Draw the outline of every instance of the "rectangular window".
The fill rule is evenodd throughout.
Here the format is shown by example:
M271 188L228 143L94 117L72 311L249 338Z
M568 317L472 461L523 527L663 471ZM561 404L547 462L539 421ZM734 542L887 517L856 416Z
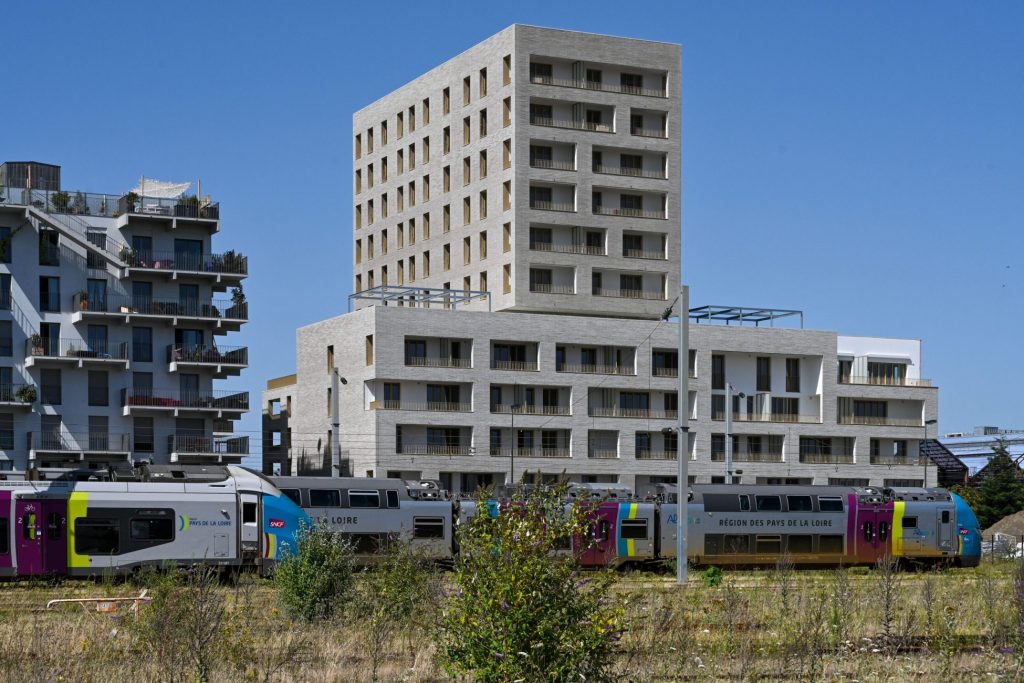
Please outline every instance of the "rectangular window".
M132 360L139 362L152 362L153 358L152 329L147 327L133 327L132 330Z
M135 450L139 452L154 453L154 439L153 418L149 417L136 417L133 424L134 430L134 444Z
M12 321L6 320L7 321L0 320L0 356L9 357L13 355L13 325Z
M648 525L647 520L624 520L621 522L620 535L621 539L648 539Z
M507 264L503 266L503 293L508 294L511 292L511 264Z
M487 113L486 109L482 109L479 113L478 118L479 123L478 128L479 128L478 135L481 138L486 137L488 131L487 128Z
M918 525L918 518L915 516L904 516L902 523L902 527L905 529L914 528L916 529Z
M422 103L421 109L421 113L422 125L428 125L430 121L429 114L430 107L429 104L429 98L425 98Z
M310 507L341 507L339 490L330 490L310 489L309 492Z
M511 103L511 97L506 97L503 101L503 127L507 127L511 125L512 112Z
M109 406L109 394L108 375L107 371L88 371L88 405L93 406Z
M479 243L478 247L479 255L479 259L483 260L487 258L487 231L481 231L479 235Z
M470 117L466 116L463 120L463 145L468 145L471 141L471 124Z
M61 380L61 369L42 369L40 372L41 386L40 397L41 403L51 405L60 405L62 401Z
M827 497L819 496L818 500L819 506L819 511L824 512L844 512L843 502L840 497Z
M781 500L780 496L774 495L756 495L755 497L756 507L757 511L781 511Z
M791 512L811 512L812 508L811 497L802 495L790 495L786 497L790 513Z
M11 228L7 226L0 226L0 263L12 263L12 250L11 248L12 232Z
M170 517L165 518L156 518L130 519L130 536L132 540L141 541L170 541L174 539L174 520Z
M119 554L120 529L118 520L87 518L78 518L75 522L75 553L81 555L114 555Z
M463 80L463 105L465 106L469 104L471 100L471 88L470 77L466 76Z
M57 277L46 277L44 276L39 278L39 310L46 312L60 312L60 279Z
M824 554L841 554L844 552L843 535L821 535L819 538L818 552Z
M365 357L366 365L372 365L374 362L374 340L373 335L367 335L365 339Z
M757 357L756 362L757 371L756 388L758 392L771 392L771 357Z
M786 392L800 393L800 358L786 358Z
M0 450L14 450L14 415L11 413L0 413ZM5 388L5 392L9 391Z
M413 538L444 538L445 532L445 528L444 519L440 517L414 517L413 522Z
M0 555L5 555L10 552L9 541L9 520L5 517L0 517Z
M380 508L380 496L378 491L373 491L351 490L348 492L349 498L349 507L354 508Z
M512 71L511 55L506 55L503 59L503 85L509 85L511 82L511 69Z
M714 354L712 357L712 390L724 390L726 381L725 379L726 369L725 355Z

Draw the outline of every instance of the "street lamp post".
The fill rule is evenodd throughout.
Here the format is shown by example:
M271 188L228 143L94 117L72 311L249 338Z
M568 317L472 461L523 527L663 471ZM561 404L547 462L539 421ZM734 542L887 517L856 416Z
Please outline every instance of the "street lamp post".
M731 384L727 382L726 387L725 408L726 412L725 419L725 467L726 471L725 484L732 484L733 466L732 424L733 418L732 397L733 388ZM741 400L747 397L742 391L738 395Z
M923 456L924 466L924 475L923 484L926 489L928 486L928 461L930 458L926 455ZM931 425L937 424L937 419L931 419L929 420L925 420L923 425L925 441L928 439L928 426ZM921 449L919 444L919 458L921 455Z
M677 584L686 585L688 578L688 538L688 476L689 442L688 436L689 406L688 376L689 370L688 335L689 291L687 286L681 284L677 299L679 324L677 357L678 377L677 424L677 479L676 548ZM668 320L672 313L672 305L663 314L663 320Z
M347 385L347 379L341 376L337 367L333 367L331 374L331 421L333 438L330 445L331 449L332 476L337 477L341 477L340 438L340 385Z

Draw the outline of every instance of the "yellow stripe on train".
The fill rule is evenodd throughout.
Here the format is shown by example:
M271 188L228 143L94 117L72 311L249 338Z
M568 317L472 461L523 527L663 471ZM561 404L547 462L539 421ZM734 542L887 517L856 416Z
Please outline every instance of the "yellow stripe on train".
M892 535L892 556L897 557L902 556L904 552L903 545L903 519L905 511L905 502L901 501L894 501Z

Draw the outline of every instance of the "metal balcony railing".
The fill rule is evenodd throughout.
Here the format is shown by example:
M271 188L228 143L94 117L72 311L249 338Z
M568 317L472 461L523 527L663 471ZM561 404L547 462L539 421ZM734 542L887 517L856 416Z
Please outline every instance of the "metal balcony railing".
M667 97L667 92L663 89L658 89L612 83L607 83L582 79L560 79L547 76L534 75L529 78L531 83L535 84L610 92L663 98Z
M447 412L472 412L472 403L428 401L426 402L418 402L402 400L379 400L370 403L371 409L387 410L424 411Z
M594 173L653 179L664 179L668 177L664 170L652 170L640 168L623 166L612 166L600 164L592 164L592 170Z
M664 260L667 258L664 250L627 249L623 248L623 258L629 258L651 260Z
M924 424L920 418L906 418L846 415L840 414L838 417L838 424L855 425L886 426L913 427L923 427Z
M746 451L742 452L733 452L733 462L744 462L757 463L761 462L770 463L779 463L783 462L783 454L780 452L753 452ZM714 462L725 462L725 455L724 451L712 451L710 459Z
M575 294L575 287L570 285L557 285L541 283L531 283L528 290L533 293L556 294L570 295Z
M144 269L242 275L246 275L248 271L247 257L231 251L220 254L194 254L182 252L159 252L139 251L126 246L119 251L120 259L130 267Z
M678 414L676 410L667 410L636 408L625 408L616 406L610 407L593 406L588 409L589 416L594 417L632 418L657 419L676 419Z
M500 414L531 415L570 415L570 406L566 405L533 405L511 404L490 404L490 412Z
M614 449L608 449L588 448L588 458L597 459L614 459L618 458L618 452Z
M395 450L398 454L421 455L432 455L457 456L470 455L473 450L471 446L457 444L453 445L429 444L403 444Z
M635 456L636 460L676 460L678 457L678 451L645 450L637 450Z
M58 431L27 432L28 450L55 452L80 453L90 452L101 453L131 453L131 435L127 433L99 432L73 433L62 430Z
M576 170L575 161L544 159L530 157L530 167L534 168L572 171Z
M647 300L665 300L666 298L663 291L655 291L631 289L616 289L601 287L593 287L591 293L595 296L599 296L615 298L640 299Z
M212 219L219 219L219 203L209 203L194 196L185 196L173 199L142 196L129 197L125 195L91 193L75 191L18 190L7 188L8 204L30 205L49 213L110 217L117 217L125 213L158 215Z
M566 458L572 457L568 447L560 448L549 448L534 446L528 446L526 447L493 447L490 448L490 455L494 457L510 457L514 455L518 457Z
M656 129L640 127L631 127L630 130L631 135L640 137L661 138L663 139L668 137L666 129Z
M405 365L413 367L444 368L471 368L471 359L465 358L450 358L419 356L405 356Z
M663 210L648 210L636 208L624 207L607 207L596 204L593 208L593 213L599 215L652 219L666 219L666 212Z
M128 360L128 342L119 343L97 342L89 343L80 339L59 339L34 335L26 340L26 357L41 358Z
M530 114L530 121L531 124L540 126L608 133L614 132L612 126L608 124L593 122L551 118Z
M929 459L925 456L917 456L883 455L874 454L870 456L870 464L875 465L892 465L921 466L926 465Z
M529 244L529 249L535 251L592 255L606 255L604 246L590 246L578 244L564 244L531 240Z
M220 347L213 345L183 345L175 344L167 346L167 363L192 363L234 365L248 365L248 347Z
M180 454L207 455L249 455L249 436L239 436L223 438L200 435L176 435L168 435L168 452Z
M25 399L32 397L30 395L33 392L38 393L34 385L23 383L9 383L7 384L0 384L0 403L17 403L26 404L31 403ZM26 388L31 387L31 392Z
M529 205L531 209L558 212L575 212L576 210L575 206L571 203L558 202L530 199Z
M839 378L839 384L869 385L876 386L933 387L934 386L931 379L909 378L899 378L875 376L848 376Z
M741 422L780 423L795 423L812 424L821 423L823 419L818 415L804 415L789 413L742 413L734 412L732 417L733 421ZM725 411L712 411L711 419L715 421L725 421Z
M799 456L800 463L811 464L854 464L854 455L851 453L833 453L807 452L802 450Z
M126 297L107 296L96 300L82 297L76 294L74 298L75 310L87 312L156 315L246 321L248 317L248 306L246 302L236 304L229 300L214 300L206 302L188 299L176 300L166 300L140 296Z
M217 391L183 391L171 389L148 389L126 388L121 390L121 405L131 407L176 408L246 411L249 409L249 392Z
M634 366L620 366L593 364L578 364L562 363L556 365L556 372L578 373L585 374L602 374L611 375L634 376L637 374Z
M524 371L538 371L538 363L535 361L522 361L500 360L492 360L491 365L491 369L501 370Z

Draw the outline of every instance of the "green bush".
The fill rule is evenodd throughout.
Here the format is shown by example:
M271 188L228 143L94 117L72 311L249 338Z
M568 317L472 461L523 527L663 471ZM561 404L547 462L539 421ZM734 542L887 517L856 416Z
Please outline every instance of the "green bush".
M302 530L299 535L296 553L287 557L278 564L275 571L275 583L279 589L279 595L287 610L293 617L312 622L330 617L339 605L348 598L353 589L352 554L350 547L325 528L313 526Z
M489 515L485 500L478 501L480 512L458 529L459 551L454 578L456 590L442 617L439 646L446 670L455 677L468 674L477 681L609 681L612 656L623 627L623 611L617 600L608 599L611 572L596 572L585 577L580 576L578 559L564 550L570 538L588 537L589 525L586 509L578 505L567 515L559 491L537 489L494 516Z
M702 580L705 586L710 587L714 587L720 585L723 579L723 572L719 567L711 566L706 569L702 574Z

